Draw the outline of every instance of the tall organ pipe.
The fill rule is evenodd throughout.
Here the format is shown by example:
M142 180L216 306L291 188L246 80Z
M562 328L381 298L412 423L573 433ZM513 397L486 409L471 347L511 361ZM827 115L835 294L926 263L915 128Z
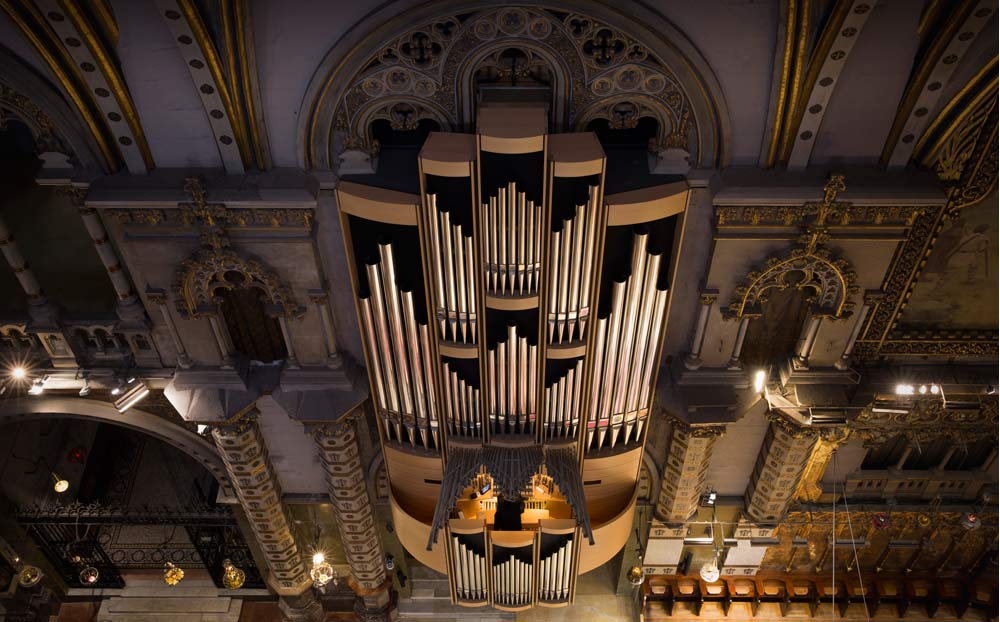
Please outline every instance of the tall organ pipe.
M536 294L538 289L541 252L541 238L542 206L527 198L526 193L517 189L516 182L498 188L496 195L481 204L481 220L486 230L485 249L487 277L486 282L489 292L499 296L523 296Z
M497 344L495 348L487 351L488 389L489 395L487 400L489 411L489 418L495 433L504 434L514 433L529 434L533 432L536 417L537 345L529 344L527 338L518 336L515 326L509 325L506 340Z
M475 343L476 328L476 292L474 267L478 265L473 250L474 246L472 236L464 236L461 225L452 222L451 213L438 208L436 194L428 196L431 210L429 221L432 265L437 292L434 298L442 339L458 343Z
M576 207L576 213L570 218L563 221L562 230L550 233L549 300L547 322L549 343L557 344L582 340L589 313L590 297L598 214L598 189L591 186L588 202Z

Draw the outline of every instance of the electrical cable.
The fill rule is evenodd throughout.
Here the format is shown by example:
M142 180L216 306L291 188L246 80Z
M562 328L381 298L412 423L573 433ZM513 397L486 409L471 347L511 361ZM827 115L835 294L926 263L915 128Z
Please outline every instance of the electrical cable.
M867 589L862 578L860 565L853 528L850 516L850 510L845 494L844 501L845 509L847 516L849 531L851 539L855 565L857 572L862 594L862 599L866 616L866 620L870 622L870 616L866 600Z

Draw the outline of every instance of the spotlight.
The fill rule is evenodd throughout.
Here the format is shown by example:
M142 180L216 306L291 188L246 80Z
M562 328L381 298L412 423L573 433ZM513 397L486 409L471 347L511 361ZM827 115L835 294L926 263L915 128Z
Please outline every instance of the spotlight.
M766 374L765 370L757 370L754 376L754 386L755 392L759 393L763 391L764 389L766 378Z
M53 490L57 493L62 493L67 491L70 485L69 481L60 477L57 473L51 471L51 475L53 482Z
M33 381L31 386L27 392L31 395L40 395L44 393L44 384L45 380L42 378L38 378Z
M915 392L915 387L910 384L897 384L895 388L895 395L913 395Z
M43 573L38 567L31 565L24 565L18 573L17 577L18 585L23 588L29 588L33 587L39 583L43 577Z
M20 380L26 378L27 374L26 369L22 366L16 366L10 370L10 376L15 379Z
M312 561L314 565L318 565L324 563L325 559L325 554L322 552L315 552L312 557Z
M918 389L918 392L922 395L927 393L928 389L929 388L925 385L920 385Z
M937 384L934 384L930 385L930 392L935 395L939 394L940 392L940 388Z
M148 386L141 380L133 383L130 387L126 389L114 403L115 407L120 413L124 413L131 408L147 397L150 392Z

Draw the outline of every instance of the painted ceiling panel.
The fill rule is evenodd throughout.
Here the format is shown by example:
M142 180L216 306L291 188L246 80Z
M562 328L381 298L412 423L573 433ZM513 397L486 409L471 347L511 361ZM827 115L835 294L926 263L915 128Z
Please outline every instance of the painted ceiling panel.
M152 0L119 0L114 3L115 16L119 24L120 34L118 52L128 85L142 122L157 167L222 167L218 151L202 105L180 53Z
M682 31L706 59L721 86L729 111L732 135L729 151L732 165L756 164L765 127L769 102L772 65L778 25L777 2L736 2L729 0L678 3L664 0L649 3Z
M872 164L878 161L910 73L918 43L917 25L921 11L921 3L904 0L891 0L877 4L846 63L818 133L811 160L812 165L843 161L862 164Z
M369 0L333 3L320 0L306 0L284 3L259 0L252 5L259 79L263 107L275 166L299 166L298 117L308 112L299 110L310 80L326 54L349 28L380 3Z

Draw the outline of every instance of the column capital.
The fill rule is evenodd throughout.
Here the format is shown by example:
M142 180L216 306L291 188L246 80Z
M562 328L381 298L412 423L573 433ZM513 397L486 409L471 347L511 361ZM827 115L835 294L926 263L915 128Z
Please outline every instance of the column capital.
M710 306L716 304L719 294L719 290L706 288L701 290L699 293L699 302L701 305Z

